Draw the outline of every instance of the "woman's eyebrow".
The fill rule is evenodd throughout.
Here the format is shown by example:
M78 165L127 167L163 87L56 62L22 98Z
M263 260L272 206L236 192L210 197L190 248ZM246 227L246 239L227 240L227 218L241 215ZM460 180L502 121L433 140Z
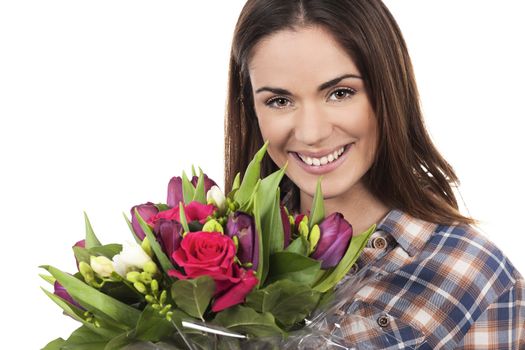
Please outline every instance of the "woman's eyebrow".
M317 88L319 92L336 85L337 84L342 80L348 78L352 78L361 79L363 78L359 76L354 74L345 74L338 77L328 81L322 84ZM288 90L280 88L270 87L265 86L260 88L256 90L256 93L267 91L280 95L292 95Z

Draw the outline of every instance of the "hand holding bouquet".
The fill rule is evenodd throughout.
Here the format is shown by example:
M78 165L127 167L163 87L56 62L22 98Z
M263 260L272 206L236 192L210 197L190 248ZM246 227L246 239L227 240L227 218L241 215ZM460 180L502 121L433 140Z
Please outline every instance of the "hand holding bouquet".
M156 343L166 340L182 349L196 345L206 349L208 338L199 325L222 329L224 334L240 338L286 337L289 332L304 327L306 318L319 308L355 262L375 227L353 237L352 227L339 212L325 217L320 183L319 181L310 214L291 215L280 203L279 185L286 168L260 179L260 163L266 152L266 143L250 163L242 179L237 175L231 192L226 195L201 171L190 179L185 175L170 179L166 204L149 203L133 206L128 224L135 239L134 243L101 245L86 216L86 238L73 247L79 271L71 275L51 266L42 266L51 274L41 276L54 285L54 293L43 290L66 314L83 324L66 340L59 338L48 344L45 349L119 349L141 341Z

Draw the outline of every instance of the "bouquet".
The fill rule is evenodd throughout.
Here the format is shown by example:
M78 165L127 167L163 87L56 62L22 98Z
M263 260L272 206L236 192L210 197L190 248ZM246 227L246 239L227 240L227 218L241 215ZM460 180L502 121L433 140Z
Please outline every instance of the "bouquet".
M127 349L143 348L160 349L240 348L247 344L272 344L279 347L320 331L312 321L339 301L333 298L335 288L358 258L375 226L360 235L353 235L352 227L339 212L325 217L320 179L309 214L292 214L280 202L279 184L287 166L266 177L260 178L260 165L267 148L267 142L256 154L242 178L237 174L230 193L225 195L199 168L198 176L193 168L191 181L185 174L170 179L166 204L147 203L135 206L131 209L131 219L125 217L135 242L123 244L102 244L97 238L87 217L85 238L73 247L78 269L77 273L69 274L49 265L41 266L50 274L40 275L54 286L54 292L43 290L64 312L82 324L66 339L59 338L49 343L44 349ZM321 339L328 337L322 332Z

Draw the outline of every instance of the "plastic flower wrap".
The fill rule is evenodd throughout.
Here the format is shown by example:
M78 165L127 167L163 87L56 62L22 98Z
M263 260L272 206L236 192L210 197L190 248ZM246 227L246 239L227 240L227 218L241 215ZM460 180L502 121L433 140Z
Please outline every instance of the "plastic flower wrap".
M68 339L58 338L47 345L44 349L71 349L78 348L101 349L206 349L214 346L222 349L261 348L323 348L320 344L348 348L339 337L331 335L335 322L328 325L319 321L335 311L341 300L348 299L360 286L360 279L356 277L342 286L340 282L358 258L375 226L358 235L353 235L352 227L339 212L325 217L320 181L309 214L293 215L280 203L279 185L287 166L264 178L260 178L260 163L266 152L266 143L252 160L243 176L237 175L230 193L225 194L201 171L190 179L184 174L169 181L166 204L147 203L131 207L131 219L126 218L135 241L124 244L102 244L97 238L86 215L86 238L73 247L79 270L72 275L51 266L41 266L50 273L43 278L54 285L54 293L43 290L65 313L82 324ZM345 287L345 294L338 296Z

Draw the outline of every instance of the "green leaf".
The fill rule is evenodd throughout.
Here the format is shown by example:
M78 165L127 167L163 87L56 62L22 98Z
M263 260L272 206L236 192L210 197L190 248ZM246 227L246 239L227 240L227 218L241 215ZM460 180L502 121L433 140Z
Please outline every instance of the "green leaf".
M304 256L308 256L309 252L309 243L305 237L301 235L294 240L286 247L285 251L290 252L296 253Z
M250 200L256 184L260 178L260 170L261 162L267 150L268 144L268 140L257 153L249 164L246 170L239 188L236 192L234 198L241 206L241 207Z
M136 341L133 338L133 336L134 330L130 330L126 332L123 332L120 334L111 339L106 345L104 349L105 350L121 349L125 347L127 345L132 344Z
M254 201L253 215L254 219L259 251L258 255L259 259L256 274L258 278L257 288L263 284L265 279L268 272L269 264L268 254L268 250L264 251L264 243L263 239L262 232L261 214L259 210L259 206L257 198L258 194L256 191L253 196L255 196Z
M286 279L309 285L313 283L322 263L314 259L295 253L283 251L281 252L276 252L270 256L270 270L268 276L268 283L279 280Z
M276 192L274 201L271 208L268 213L270 215L265 215L263 218L263 227L266 231L269 238L268 250L269 254L273 254L275 252L282 251L284 248L284 229L281 215L280 202L280 192L279 187Z
M142 240L138 237L134 231L131 221L130 221L127 216L124 212L122 213L129 228L134 238L136 243L141 244Z
M98 312L128 327L134 327L141 313L132 307L108 296L93 288L76 278L51 266L41 266L53 275L57 280L68 292L76 301L94 313Z
M140 215L137 209L135 209L135 214L138 221L148 240L151 247L161 266L165 273L166 273L170 270L175 268L160 246L155 237L149 226L143 219Z
M261 314L250 308L241 306L232 307L218 313L213 322L231 330L239 333L257 337L277 336L285 333L276 325L274 317L269 313L265 313Z
M182 187L184 203L188 204L189 203L190 203L193 198L195 193L195 189L193 185L189 179L188 178L185 172L183 172L182 179Z
M58 338L48 343L42 350L61 350L65 342L66 341L62 338Z
M77 321L82 323L89 328L94 332L105 338L109 339L113 337L121 331L121 330L109 326L105 327L96 327L92 324L84 320L83 312L85 311L71 304L65 300L54 294L42 288L41 288L47 296L61 308L68 315Z
M314 289L321 292L325 292L329 290L333 287L347 274L351 267L357 260L359 256L362 252L369 238L375 230L376 226L374 223L369 229L362 233L353 237L345 254L337 266L330 270L324 278L314 286Z
M177 306L191 316L205 321L203 316L210 302L215 290L215 282L210 276L206 276L201 276L195 279L179 280L173 283L171 290L172 297Z
M141 314L138 323L136 327L135 338L145 341L149 341L156 342L168 336L176 330L171 323L167 320L165 316L161 316L158 311L153 309L151 305L147 305Z
M88 249L88 251L90 255L101 256L101 255L107 257L108 259L112 259L115 255L119 254L122 250L122 245L120 244L106 244L108 245L103 245L95 247Z
M184 205L180 205L183 203L180 203L179 206L179 220L183 228L184 232L190 232L190 230L186 217L185 212Z
M78 350L104 350L108 339L102 337L85 326L81 326L74 331L65 342L62 347L62 349L67 350L71 349Z
M54 277L47 275L43 274L39 274L39 276L47 282L52 285L54 285L54 284L56 280Z
M155 206L158 210L159 212L161 211L165 211L171 209L171 207L166 204L162 203L156 203Z
M96 236L94 232L88 217L86 213L84 211L85 223L86 236L85 239L85 246L87 249L101 245L101 243Z
M74 254L76 259L79 263L81 262L85 262L88 264L90 264L90 256L89 251L85 248L78 246L74 246L73 249Z
M192 169L192 176L197 176L195 168L193 164L192 163L191 169L192 167L191 171Z
M207 204L206 201L206 196L204 182L204 175L201 169L199 167L199 175L197 184L195 192L193 197L193 201L197 201L201 203L202 204Z
M271 284L265 288L258 291L263 295L262 299L262 312L268 312L272 314L280 325L282 325L285 329L289 329L294 325L304 320L317 306L321 293L314 291L310 286L284 279ZM255 299L257 302L257 295Z
M240 173L241 172L237 173L234 179L232 186L232 191L238 190L238 189L240 186Z
M325 212L322 192L321 185L322 176L318 177L316 192L313 199L312 206L310 213L309 224L309 231L315 224L319 224L323 219L325 215Z
M280 183L286 171L287 162L282 168L262 179L258 191L264 195L259 197L261 213L266 214L264 213L270 212L274 204L274 200L275 196L278 192Z

